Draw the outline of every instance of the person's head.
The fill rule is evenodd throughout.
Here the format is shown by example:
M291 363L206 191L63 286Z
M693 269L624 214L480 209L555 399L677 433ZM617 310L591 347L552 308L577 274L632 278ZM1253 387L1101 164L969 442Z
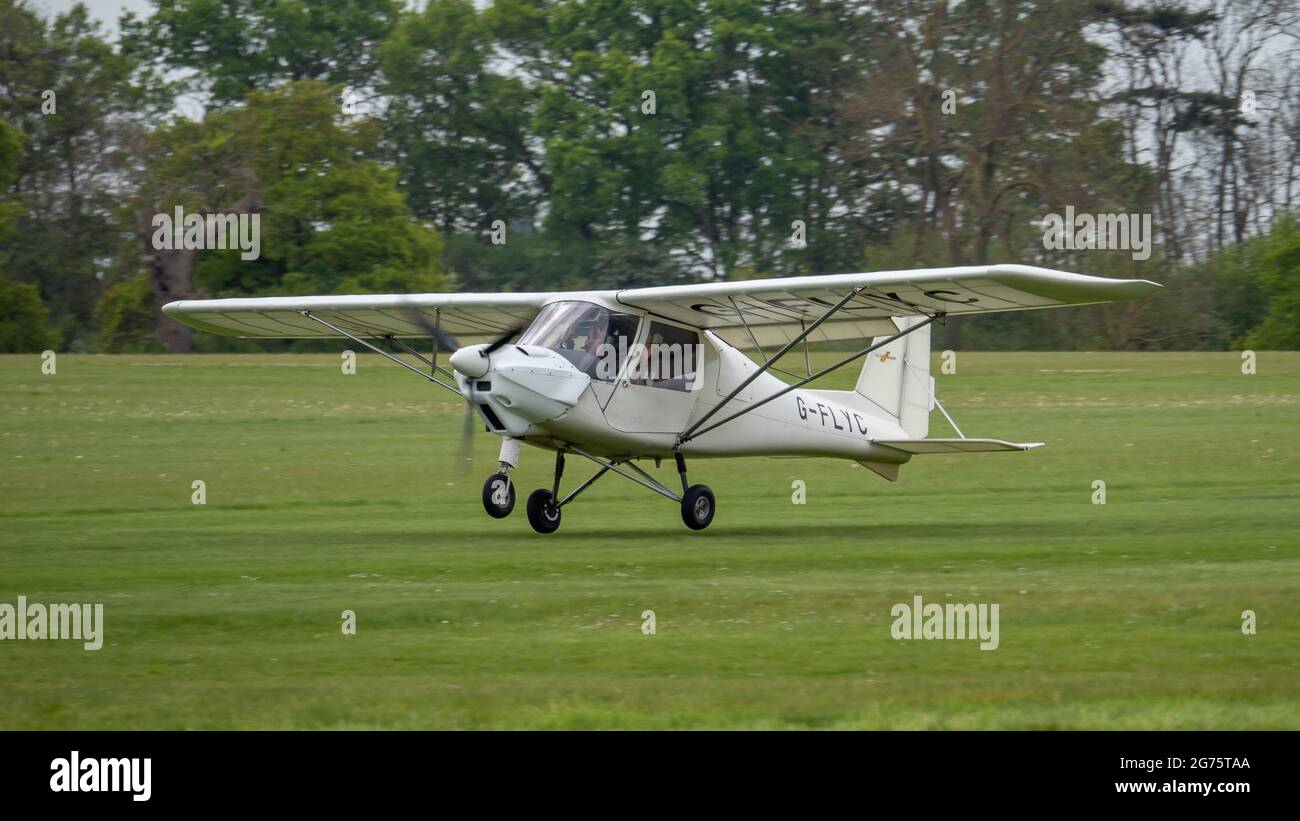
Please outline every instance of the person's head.
M589 333L585 347L588 352L595 353L597 348L605 342L607 333L605 323L600 322L596 322Z

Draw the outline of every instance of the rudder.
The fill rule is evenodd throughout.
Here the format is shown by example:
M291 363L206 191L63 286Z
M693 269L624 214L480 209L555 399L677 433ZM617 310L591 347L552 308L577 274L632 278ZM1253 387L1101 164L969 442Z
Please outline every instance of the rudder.
M933 406L933 380L930 374L930 349L931 327L927 324L868 354L855 389L857 393L867 399L898 420L901 427L910 438L923 438L928 434L929 414ZM894 319L902 331L926 321L926 317L900 317ZM882 342L889 337L876 337L873 344Z

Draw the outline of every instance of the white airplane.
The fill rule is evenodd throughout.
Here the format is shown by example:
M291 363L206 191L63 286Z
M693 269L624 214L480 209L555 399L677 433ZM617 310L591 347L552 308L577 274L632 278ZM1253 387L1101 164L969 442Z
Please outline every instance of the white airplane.
M482 294L468 293L246 298L177 301L163 307L165 314L201 330L249 338L306 338L336 335L357 343L462 396L490 431L502 437L498 469L483 485L482 500L488 515L504 519L516 504L511 472L518 466L523 443L555 451L554 482L528 496L526 511L531 526L542 534L557 530L562 509L607 472L617 473L679 504L684 524L697 531L711 524L717 502L710 488L687 482L686 457L817 456L853 460L891 481L914 454L1028 450L1041 444L966 437L936 399L930 370L930 326L946 317L1137 299L1161 287L1146 280L1114 280L1015 264L740 281L603 291ZM807 346L814 342L857 339L866 346L814 372ZM865 363L852 391L805 389L811 381L865 357ZM563 495L560 491L566 453L595 462L597 473ZM680 477L680 493L654 478L637 461L673 459ZM958 438L927 438L930 411L937 406L958 433ZM775 363L802 345L805 374L780 371ZM426 357L402 340L433 337L432 357ZM439 351L450 351L450 370L439 363ZM402 354L414 356L427 370L410 363ZM757 351L758 363L740 349Z

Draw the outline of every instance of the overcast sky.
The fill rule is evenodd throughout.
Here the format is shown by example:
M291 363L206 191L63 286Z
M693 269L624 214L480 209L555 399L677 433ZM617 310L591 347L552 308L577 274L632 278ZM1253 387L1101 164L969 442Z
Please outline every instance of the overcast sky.
M140 17L146 17L152 10L152 4L147 0L82 0L92 16L103 24L105 33L112 39L116 39L117 29L117 22L121 15L130 10ZM49 17L67 11L75 4L76 0L27 0L28 6ZM409 7L423 8L422 0L409 1L403 4ZM486 4L481 0L475 0L475 5L481 7Z
M153 8L149 0L81 0L92 16L103 24L103 32L114 40L117 33L117 22L121 15L127 11L131 11L142 17L147 15ZM44 16L51 17L69 10L75 5L75 0L27 0L27 5Z

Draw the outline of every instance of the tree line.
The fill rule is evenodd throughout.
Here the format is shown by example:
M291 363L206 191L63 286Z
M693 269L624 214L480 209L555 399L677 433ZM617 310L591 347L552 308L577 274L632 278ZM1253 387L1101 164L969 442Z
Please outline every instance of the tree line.
M125 15L111 40L81 5L48 20L22 0L0 0L0 351L255 349L264 346L190 334L157 311L168 300L199 296L575 289L1005 262L1161 281L1168 288L1142 303L949 321L941 344L968 349L1200 349L1300 347L1300 16L1292 0L507 0L430 0L417 9L393 0L155 0L148 16ZM159 244L158 216L174 212L258 216L259 255ZM1044 220L1068 214L1144 216L1153 234L1148 252L1045 241Z

